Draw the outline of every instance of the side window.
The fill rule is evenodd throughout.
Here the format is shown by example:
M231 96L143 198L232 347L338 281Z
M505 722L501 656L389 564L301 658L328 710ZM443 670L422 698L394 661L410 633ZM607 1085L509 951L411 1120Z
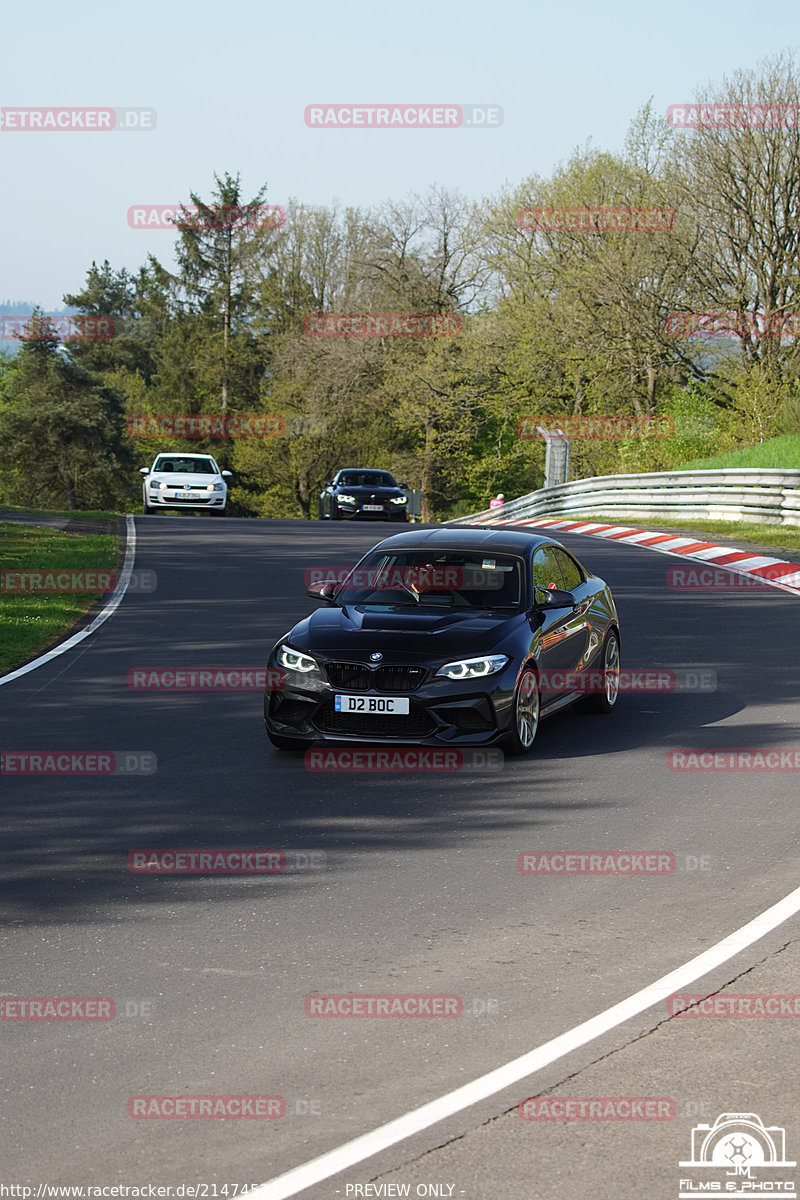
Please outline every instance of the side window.
M584 575L578 564L565 550L558 548L554 548L553 552L561 569L565 589L571 591L579 586L584 580Z
M536 551L532 563L532 583L534 588L538 587L546 589L552 587L563 589L565 585L553 547L543 546Z

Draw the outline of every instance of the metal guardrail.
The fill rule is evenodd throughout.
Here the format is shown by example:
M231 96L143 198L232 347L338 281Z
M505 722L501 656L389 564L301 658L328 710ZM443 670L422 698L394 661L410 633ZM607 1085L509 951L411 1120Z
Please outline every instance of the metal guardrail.
M501 508L489 509L452 521L447 524L486 524L496 520L523 519L556 515L581 517L599 514L627 518L669 517L695 519L737 520L800 527L800 470L741 468L618 475L594 477L536 491L507 503Z

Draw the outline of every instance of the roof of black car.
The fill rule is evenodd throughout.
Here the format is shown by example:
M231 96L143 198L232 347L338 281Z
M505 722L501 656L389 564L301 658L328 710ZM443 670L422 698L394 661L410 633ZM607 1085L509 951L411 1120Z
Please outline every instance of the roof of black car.
M489 548L501 552L524 554L541 544L553 541L549 536L525 531L469 526L454 527L449 526L408 531L390 537L379 543L382 548L418 547L423 548L475 549L485 550Z
M387 468L362 467L346 467L337 470L336 475L347 472L362 472L371 473L392 474Z

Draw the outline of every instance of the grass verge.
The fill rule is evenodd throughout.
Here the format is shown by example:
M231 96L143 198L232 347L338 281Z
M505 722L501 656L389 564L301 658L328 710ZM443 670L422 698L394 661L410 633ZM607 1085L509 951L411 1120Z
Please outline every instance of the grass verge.
M8 504L0 503L0 510L12 514L18 513L32 519L39 516L50 517L62 517L67 518L71 521L94 520L102 519L107 520L118 520L126 514L109 510L57 510L53 509L41 510L36 510Z
M61 641L99 599L108 594L101 591L81 593L9 590L21 582L0 576L0 594L3 600L0 615L0 675L13 670ZM64 532L6 522L0 524L0 570L7 571L39 572L70 571L114 571L121 557L122 539L111 534ZM114 518L117 514L81 513L79 517L89 519ZM79 514L68 513L71 519Z
M741 468L783 469L781 470L800 469L800 435L791 434L769 439L764 442L736 451L704 459L698 459L675 468L680 471L689 470Z

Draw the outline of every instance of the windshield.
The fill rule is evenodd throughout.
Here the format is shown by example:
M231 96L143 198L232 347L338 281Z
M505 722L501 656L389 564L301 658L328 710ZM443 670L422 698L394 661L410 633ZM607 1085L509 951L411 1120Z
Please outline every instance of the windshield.
M379 471L349 471L341 474L337 480L337 486L354 487L398 487L391 473Z
M524 608L524 577L522 561L512 556L448 551L412 550L377 552L368 556L350 574L335 597L337 603L376 609L396 608L497 609L520 611Z
M160 455L156 461L152 471L161 472L195 474L218 474L218 469L212 459L181 455Z

